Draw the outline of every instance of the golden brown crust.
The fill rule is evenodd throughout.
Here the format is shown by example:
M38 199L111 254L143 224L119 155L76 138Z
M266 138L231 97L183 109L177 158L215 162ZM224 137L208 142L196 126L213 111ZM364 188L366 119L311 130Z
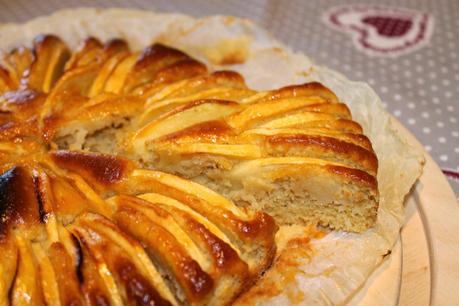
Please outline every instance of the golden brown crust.
M374 153L361 146L331 137L318 136L312 135L291 135L281 134L268 137L267 140L270 146L275 150L277 146L280 146L282 150L288 154L288 151L293 147L311 147L317 150L331 150L336 155L340 155L347 156L352 159L358 164L362 164L364 169L370 173L375 174L378 166L378 162ZM326 155L321 152L317 155ZM366 145L367 144L366 139L364 141Z
M313 82L300 85L295 85L287 86L277 90L271 91L265 99L276 99L294 97L305 97L313 95L317 95L322 97L331 102L335 103L339 102L338 97L330 90L323 85L317 82Z
M56 164L65 169L78 173L93 182L104 185L111 185L119 182L126 177L126 176L133 168L132 162L112 155L104 155L84 152L70 151L58 151L51 153L51 157Z
M377 159L370 142L363 134L360 125L353 121L348 107L329 89L318 83L301 84L263 92L249 89L240 73L229 71L209 72L204 65L181 51L156 43L139 52L131 52L125 41L115 39L105 43L89 37L72 55L63 41L53 35L43 35L34 41L33 49L18 48L5 56L4 67L0 67L0 212L0 250L18 273L7 272L0 277L12 288L5 298L0 291L0 300L12 298L19 303L23 292L30 292L38 304L52 304L58 301L63 305L102 304L214 305L228 304L253 284L273 262L276 252L275 236L278 229L276 221L266 212L254 210L249 206L259 191L288 188L309 180L327 190L326 179L333 182L345 200L353 199L344 186L351 186L363 204L369 204L372 213L358 229L369 227L376 217L377 199ZM138 169L138 165L157 167L151 160L169 158L184 167L201 166L193 177L235 195L243 197L237 188L252 191L240 206L201 185L164 172ZM293 189L281 199L287 207L290 199L301 192ZM111 154L89 152L82 149L107 152ZM68 150L70 145L81 150ZM303 246L308 241L295 241ZM339 199L331 201L339 206Z
M344 177L349 181L358 182L362 184L370 186L373 189L377 191L377 181L375 177L363 171L357 169L353 169L345 167L338 166L332 165L330 165L326 168L332 173L338 174Z
M0 240L3 240L14 225L26 224L29 226L42 222L42 219L40 211L40 202L38 199L36 192L36 186L30 169L23 166L16 166L3 173L0 178L0 217Z
M40 91L49 92L51 88L60 76L64 68L65 63L68 59L70 55L70 52L65 44L57 36L51 35L41 35L36 37L33 43L33 51L34 57L28 70L25 70L21 80L21 85L27 87Z
M184 289L191 302L202 299L214 288L213 280L210 275L203 271L196 261L189 257L185 249L181 246L173 235L159 225L152 222L145 215L138 211L127 207L122 207L115 215L115 219L120 228L134 237L146 246L148 251L154 258L170 268L177 281Z

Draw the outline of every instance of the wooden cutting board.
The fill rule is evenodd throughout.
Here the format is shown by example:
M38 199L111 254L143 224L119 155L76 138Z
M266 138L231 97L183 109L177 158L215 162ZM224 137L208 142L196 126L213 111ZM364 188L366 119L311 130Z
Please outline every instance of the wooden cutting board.
M426 162L423 173L419 180L408 197L406 203L406 223L402 229L400 238L391 253L371 276L364 287L350 300L349 305L370 305L375 306L398 305L402 306L459 305L459 206L455 195L442 172L429 154L425 152ZM413 146L423 147L398 121L394 120L397 128Z

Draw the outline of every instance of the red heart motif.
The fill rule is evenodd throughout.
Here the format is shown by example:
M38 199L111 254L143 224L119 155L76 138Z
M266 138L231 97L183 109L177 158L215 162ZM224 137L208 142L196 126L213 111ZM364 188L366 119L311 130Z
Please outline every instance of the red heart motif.
M387 56L397 56L417 49L427 44L433 31L433 17L425 13L413 10L370 5L344 5L331 8L323 16L324 21L330 26L340 31L350 34L356 47L360 50L370 55Z
M370 25L376 28L378 33L383 36L392 37L397 37L405 35L409 31L413 24L412 20L406 19L394 18L390 17L378 16L372 16L368 17L362 18L362 22Z

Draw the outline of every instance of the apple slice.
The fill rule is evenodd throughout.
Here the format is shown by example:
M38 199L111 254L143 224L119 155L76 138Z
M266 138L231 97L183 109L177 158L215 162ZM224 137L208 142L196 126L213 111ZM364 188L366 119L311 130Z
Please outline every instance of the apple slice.
M84 97L88 96L90 90L94 80L100 70L100 66L97 62L86 66L79 67L66 71L53 88L48 96L41 112L41 118L44 119L56 112L62 111L64 107L74 104L72 100L76 101L85 100L78 97ZM74 96L78 96L75 99Z
M18 259L18 249L13 237L5 237L0 233L0 297L0 305L10 305L9 294L14 282L15 277L17 269Z
M33 173L34 171L32 167L24 165L16 165L10 168L7 164L8 169L0 175L0 202L2 206L1 212L4 217L0 218L0 236L8 235L17 226L21 226L21 235L31 239L37 239L41 233L44 215L42 215L39 209L40 205L37 198Z
M110 76L118 65L120 63L126 58L130 55L129 47L125 41L119 39L115 39L107 42L99 53L97 58L100 63L103 63L101 68L96 78L93 83L89 92L89 96L93 97L104 92L105 85Z
M88 94L90 97L94 97L104 92L107 88L107 82L117 66L129 56L129 52L120 52L107 59L104 63L101 68L90 89Z
M301 97L319 96L332 103L339 103L339 98L330 90L328 88L317 82L312 82L298 85L293 85L270 91L261 99L261 101L265 100L280 99L284 98Z
M80 289L80 283L75 272L75 268L77 261L74 261L71 255L67 251L63 244L59 243L52 243L49 248L49 258L54 270L59 290L59 294L62 305L83 305L82 295Z
M145 84L155 79L156 75L160 70L177 62L190 58L188 55L176 49L159 44L153 44L143 50L136 62L126 77L123 87L123 92L128 93L134 90L135 88Z
M163 100L154 101L148 97L146 104L149 106L137 120L137 124L143 124L158 117L167 112L179 106L198 100L209 99L236 101L243 100L244 98L253 94L252 90L244 89L223 87L221 86L217 86L212 88L203 90L196 93L189 93L191 94L172 98L167 98ZM157 94L164 94L163 90ZM167 87L172 87L175 85L171 85Z
M61 76L65 63L69 59L70 53L66 45L58 37L51 35L45 35L43 36L38 36L34 41L34 51L35 57L30 66L29 70L26 70L22 79L21 84L30 88L47 93L52 89L57 79Z
M102 52L100 56L101 61L103 62L117 54L121 53L125 53L130 51L129 46L127 42L121 39L112 39L108 41L103 45Z
M140 95L147 97L151 97L160 91L164 88L166 84L171 84L202 75L207 74L207 67L203 64L191 58L187 58L176 62L159 70L151 81L143 85L137 86L132 92L133 94Z
M323 103L327 103L327 101L320 97L317 96L305 97L297 98L288 98L271 100L267 100L250 104L242 111L227 118L227 121L230 126L239 130L244 129L249 126L255 126L257 123L265 121L274 116L303 108L307 106Z
M75 238L77 241L77 247L80 253L79 261L77 267L77 273L81 282L82 279L81 288L86 304L95 306L102 305L113 305L122 306L121 297L111 294L103 278L99 273L99 269L98 268L99 264L90 251L85 247L80 245L78 240Z
M200 76L186 80L177 84L172 84L175 86L165 88L164 91L158 93L157 95L151 96L151 102L152 102L167 98L168 99L184 97L214 88L221 88L248 89L243 78L239 73L232 71L217 71L210 74Z
M112 71L109 76L106 80L103 91L107 92L116 93L121 93L122 91L128 75L132 68L135 64L138 58L139 53L135 53L128 56L124 57L116 63L116 67L111 69Z
M173 83L160 89L154 89L151 91L147 91L142 95L147 101L147 105L151 106L151 110L147 110L149 118L153 118L159 114L169 110L176 106L195 100L213 96L217 97L222 96L227 96L229 89L233 89L236 94L241 100L245 97L254 94L254 91L247 88L241 75L235 72L229 71L218 71L213 73L199 76L193 78L187 79ZM146 119L142 119L141 123Z
M37 263L32 251L30 242L17 230L14 234L15 239L18 250L20 260L19 260L15 277L14 284L9 293L11 306L21 306L23 305L42 306L44 302L43 299L43 294L40 282L40 278Z
M6 92L17 88L18 85L12 77L10 72L5 68L0 65L0 94L2 94Z
M262 152L258 145L252 144L220 144L198 143L174 143L160 142L154 144L152 147L157 154L162 154L180 156L186 155L191 156L195 154L204 154L224 156L231 158L244 159L253 159L262 157Z
M350 143L368 150L372 150L371 143L367 137L361 134L357 133L351 133L339 131L332 129L320 127L307 127L302 129L296 128L282 128L274 129L260 128L248 130L241 134L242 136L255 135L264 136L268 137L279 135L303 135L318 136L331 137L343 141Z
M41 287L43 291L43 297L45 305L55 306L59 306L61 305L59 293L59 288L55 272L51 263L51 262L44 249L39 243L32 243L32 249L37 261L39 274L39 279L41 283Z
M165 196L157 193L145 193L138 195L138 197L152 203L158 204L167 207L167 210L173 210L177 209L186 213L199 223L204 226L221 240L228 245L239 254L241 252L219 228L211 222L204 216L195 211L185 204L178 201L170 197Z
M133 143L135 147L141 147L147 142L177 131L194 125L202 122L215 120L231 114L241 109L241 107L238 103L234 102L219 100L198 100L176 108L151 122L136 132L133 138Z
M81 42L80 45L67 62L64 70L67 71L76 68L80 66L84 66L92 63L96 61L102 49L102 45L100 41L93 37L89 37Z
M100 249L94 246L95 243L100 243L100 240L96 240L98 236L93 235L84 228L73 225L68 227L69 229L77 240L80 246L83 257L83 261L78 269L78 273L84 273L92 263L97 275L92 276L95 278L100 277L101 283L97 284L99 288L102 287L103 292L97 292L93 293L82 291L86 299L89 295L90 300L95 296L102 296L103 301L105 298L104 292L108 293L106 296L109 300L109 305L121 306L125 305L122 298L114 276L109 269L107 264ZM83 282L82 290L87 288ZM90 255L86 258L85 254Z
M277 229L273 219L266 214L259 212L248 212L239 208L233 203L211 190L196 183L163 172L147 170L134 170L126 182L128 186L123 186L131 193L145 193L152 192L159 193L172 198L186 205L192 210L204 216L219 228L240 251L240 256L249 266L251 273L258 273L266 267L265 265L271 261L275 247L274 242L274 235Z
M123 231L127 232L145 245L148 253L152 259L165 274L167 279L173 280L171 285L176 289L178 299L183 303L191 305L205 305L213 290L214 286L214 282L210 275L203 271L197 262L191 258L186 249L177 240L174 235L161 226L150 219L144 214L138 210L125 206L121 206L115 214L114 219Z
M27 48L23 47L19 47L12 50L12 51L5 55L4 60L6 67L10 73L10 77L13 79L16 84L19 84L22 77L24 73L30 66L34 58L31 50Z
M112 199L122 205L127 205L133 209L141 211L151 219L152 210L160 214L167 216L160 224L166 224L172 218L174 223L181 227L192 240L198 246L209 262L211 269L205 271L210 273L215 281L215 293L208 303L211 304L215 303L222 304L228 303L230 298L242 289L242 285L247 282L249 277L247 264L242 261L236 250L215 235L217 232L223 234L214 226L209 226L209 221L201 223L203 218L199 214L197 218L195 213L177 208L176 201L172 199L156 194L145 194L140 196L147 201L142 201L137 198L123 196ZM167 229L177 237L177 233L175 229L171 230ZM181 240L180 242L190 251L190 248ZM216 230L216 232L211 231L210 229ZM218 298L217 302L214 297Z
M85 181L94 189L102 194L124 180L134 168L134 163L130 160L112 155L81 151L69 151L61 150L52 152L49 155L53 162L58 166L62 168L75 173L85 178Z
M146 300L164 305L176 304L175 300L172 294L165 284L163 279L151 263L140 244L122 232L112 223L103 217L91 214L84 214L78 218L76 222L69 227L70 231L77 236L81 244L89 250L97 260L103 264L109 273L105 272L116 282L117 290L125 303L129 305L137 301ZM109 282L107 285L112 291L116 289ZM103 271L99 269L99 274Z
M378 164L376 156L373 152L370 141L363 135L344 133L332 132L325 129L305 129L301 130L291 129L259 129L250 131L253 136L252 140L257 140L264 145L267 155L284 157L291 156L299 156L323 159L329 161L342 163L349 167L358 169L369 173L375 175L377 170Z
M124 207L128 207L132 209L137 210L144 214L153 222L162 227L169 232L173 234L178 243L184 247L193 260L195 260L203 270L207 273L211 272L210 262L210 258L203 254L185 231L180 227L172 216L172 215L162 208L153 206L149 203L135 197L122 195L124 196L116 196L107 200L120 210Z
M332 114L324 113L320 113L309 111L304 111L297 113L283 116L279 118L273 119L262 124L257 127L260 128L273 129L284 128L288 128L293 127L302 126L309 123L319 121L332 121L340 119L338 116Z

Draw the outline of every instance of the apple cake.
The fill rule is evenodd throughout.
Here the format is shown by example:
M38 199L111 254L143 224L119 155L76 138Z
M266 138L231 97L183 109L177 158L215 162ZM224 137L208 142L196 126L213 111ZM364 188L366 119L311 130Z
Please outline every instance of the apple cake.
M2 305L19 305L32 300L37 305L83 304L96 305L217 305L229 303L259 277L272 263L276 248L274 238L278 225L317 225L337 230L363 232L374 224L378 211L377 158L359 123L354 122L347 106L331 91L319 83L309 83L260 92L248 88L240 74L230 71L211 71L203 64L179 50L157 43L139 51L131 51L126 41L115 39L104 43L89 37L74 52L57 36L43 35L34 39L32 48L19 47L4 55L0 68L0 259L0 301Z

